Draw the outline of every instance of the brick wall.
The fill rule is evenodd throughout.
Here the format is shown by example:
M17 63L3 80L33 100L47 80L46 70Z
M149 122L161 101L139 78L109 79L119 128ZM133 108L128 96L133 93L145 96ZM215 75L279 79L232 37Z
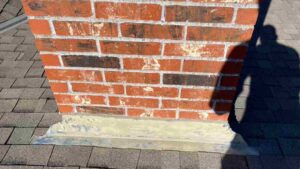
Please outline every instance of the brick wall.
M246 43L252 37L253 27L257 18L258 4L257 0L65 0L61 1L53 0L22 0L25 11L29 17L29 23L36 38L36 45L45 66L47 76L59 107L60 113L85 113L143 117L212 120L227 120L226 112L230 109L243 59L247 50Z

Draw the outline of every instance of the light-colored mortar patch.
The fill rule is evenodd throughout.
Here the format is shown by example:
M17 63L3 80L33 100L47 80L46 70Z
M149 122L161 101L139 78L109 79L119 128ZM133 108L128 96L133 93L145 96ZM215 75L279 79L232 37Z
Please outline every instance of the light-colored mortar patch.
M257 151L247 146L243 139L229 128L227 123L200 122L192 121L170 121L141 119L137 119L110 117L79 115L64 115L62 122L53 125L44 136L33 139L32 144L48 144L71 145L85 145L105 147L125 148L144 149L167 150L190 151L200 151L226 153L258 155Z

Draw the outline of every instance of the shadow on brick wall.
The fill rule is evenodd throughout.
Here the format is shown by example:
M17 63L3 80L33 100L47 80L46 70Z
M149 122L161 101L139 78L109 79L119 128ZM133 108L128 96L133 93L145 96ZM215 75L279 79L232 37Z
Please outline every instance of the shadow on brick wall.
M283 44L277 43L277 37L276 28L271 25L263 25L271 0L261 3L259 11L259 18L255 27L254 33L252 38L249 42L249 49L244 61L234 101L234 105L231 109L228 121L232 130L241 135L248 145L257 149L260 154L260 161L263 165L266 161L262 160L262 156L271 156L275 155L280 157L293 156L300 156L300 141L296 141L300 136L300 109L299 98L300 82L299 55L294 49ZM246 160L237 156L225 155L222 159L222 164L224 168L248 168ZM232 50L232 56L241 51L240 47ZM231 143L238 143L238 135Z

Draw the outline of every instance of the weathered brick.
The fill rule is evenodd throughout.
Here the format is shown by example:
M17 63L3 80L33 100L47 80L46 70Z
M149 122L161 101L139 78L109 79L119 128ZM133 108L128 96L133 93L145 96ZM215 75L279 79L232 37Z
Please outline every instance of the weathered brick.
M155 99L139 98L131 98L113 97L109 97L109 102L111 106L121 106L123 105L135 107L143 107L154 108L158 108L159 103L158 100L159 99Z
M75 56L69 55L65 55L67 56L62 56L62 61L63 59L64 66L77 67L84 67L103 68L120 68L120 63L119 58L115 57L101 57L91 56L87 56L73 55Z
M126 90L127 95L132 96L145 96L168 97L178 97L178 94L179 92L177 88L159 87L149 87L143 86L145 87L135 86L128 86L127 85Z
M95 5L96 12L96 16L97 18L110 19L120 19L141 20L155 20L157 21L161 19L161 15L162 9L160 5L152 4L145 4L129 3L125 3L117 2L119 3L113 2L96 2Z
M138 58L125 58L123 59L124 69L141 70L152 70L171 71L179 71L181 66L181 60L173 59L163 59L145 58L144 59Z
M58 35L71 36L91 36L110 37L117 37L118 35L118 31L117 24L113 23L98 23L80 22L60 21L56 21L52 24L54 24L56 34Z
M217 76L198 75L177 74L164 74L163 77L163 82L164 84L179 85L185 85L202 86L215 86L217 82Z
M141 24L135 24L127 23L121 25L122 36L126 37L141 38L145 38L164 39L182 39L183 37L183 27L181 26L175 26L161 25Z
M122 82L131 83L139 83L154 84L158 84L160 81L160 75L156 73L141 73L127 72L121 73L123 72L105 72L106 81L109 82L119 82L124 83Z
M96 42L93 40L74 39L36 39L35 44L36 42L36 47L41 51L60 51L79 52L97 52Z
M105 98L102 96L94 96L82 95L78 95L60 94L54 94L55 98L58 104L105 104Z
M57 1L46 1L26 0L22 0L24 9L28 15L37 16L65 16L84 17L88 17L92 15L91 12L91 8L90 1L72 0L65 0L61 2Z
M101 43L100 41L101 49L102 53L107 54L126 54L131 55L129 54L142 55L160 55L161 51L161 46L159 43L149 42L125 42L107 41L102 41Z
M188 21L191 22L195 22L220 23L229 23L232 21L234 8L224 7L212 7L192 6L167 6L166 9L166 21L171 21L184 22Z
M188 30L187 38L188 40L199 41L215 41L234 42L245 42L250 40L252 35L253 29L247 29L227 28L207 27L189 27Z
M163 100L162 103L162 107L165 108L176 108L183 109L200 110L209 110L211 109L211 105L210 105L209 101L190 101L180 100L182 101L174 100Z
M76 107L77 111L77 112L82 113L96 114L100 114L117 115L123 115L125 114L125 110L122 108L107 107L91 106L78 106Z
M166 44L165 46L164 55L167 56L179 56L198 57L223 57L224 53L224 45L208 45L190 44Z
M96 84L78 83L72 83L72 90L75 92L79 92L96 93L102 93L119 94L124 94L124 87L121 85L100 85Z
M84 70L72 70L54 69L46 69L46 74L49 80L61 80L80 81L94 81L98 82L102 81L102 76L100 71Z

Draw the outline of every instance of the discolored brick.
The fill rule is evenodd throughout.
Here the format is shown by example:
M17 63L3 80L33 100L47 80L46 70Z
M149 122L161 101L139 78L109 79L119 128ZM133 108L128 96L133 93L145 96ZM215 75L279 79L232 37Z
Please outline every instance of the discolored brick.
M72 56L73 55L69 55L67 56L62 56L62 59L65 66L76 67L84 67L103 68L120 68L120 63L119 58L115 57L105 57L87 56L80 56L76 55Z
M217 82L217 76L198 75L193 75L179 74L164 74L163 77L163 82L164 84L179 85L184 85L201 86L215 86Z

